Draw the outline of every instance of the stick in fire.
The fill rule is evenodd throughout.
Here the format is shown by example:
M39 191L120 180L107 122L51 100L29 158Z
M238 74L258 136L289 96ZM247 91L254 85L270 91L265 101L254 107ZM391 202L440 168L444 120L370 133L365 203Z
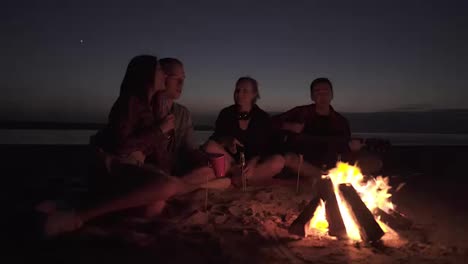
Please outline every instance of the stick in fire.
M340 184L338 188L343 198L348 205L350 209L351 214L359 228L361 237L364 241L371 242L378 241L384 234L384 232L377 222L372 214L362 200L354 188L351 184Z
M301 213L294 221L289 228L288 231L290 234L294 234L303 237L307 236L306 231L306 225L313 217L319 204L321 199L320 197L316 197L309 202Z
M334 236L338 238L343 239L347 237L347 233L342 217L336 197L333 184L330 178L320 180L319 190L321 196L325 203L326 218L329 224L329 235Z

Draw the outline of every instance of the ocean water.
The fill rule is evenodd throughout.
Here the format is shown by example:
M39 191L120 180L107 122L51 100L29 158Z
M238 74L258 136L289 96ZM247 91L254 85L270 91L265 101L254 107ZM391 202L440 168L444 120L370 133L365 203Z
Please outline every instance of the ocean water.
M31 129L0 129L0 144L10 144L14 145L18 144L37 145L79 145L88 144L90 136L96 133L96 130L53 130ZM378 138L390 140L393 145L408 146L419 146L428 145L439 146L443 145L452 146L468 146L468 134L445 134L423 133L354 133L353 136L365 138ZM212 131L195 131L194 138L199 145L205 142L212 133Z

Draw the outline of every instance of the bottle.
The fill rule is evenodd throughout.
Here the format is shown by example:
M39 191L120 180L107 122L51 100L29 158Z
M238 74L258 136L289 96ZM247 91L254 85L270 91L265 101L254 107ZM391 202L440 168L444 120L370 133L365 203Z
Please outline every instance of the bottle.
M242 188L245 193L247 186L247 180L244 173L245 167L246 166L245 155L243 151L239 151L240 153L240 158L241 172Z

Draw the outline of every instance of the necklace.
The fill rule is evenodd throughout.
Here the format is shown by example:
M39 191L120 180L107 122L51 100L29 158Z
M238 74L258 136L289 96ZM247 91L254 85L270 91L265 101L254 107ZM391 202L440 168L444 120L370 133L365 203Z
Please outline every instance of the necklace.
M251 117L251 112L239 112L237 115L237 119L240 120L249 120Z

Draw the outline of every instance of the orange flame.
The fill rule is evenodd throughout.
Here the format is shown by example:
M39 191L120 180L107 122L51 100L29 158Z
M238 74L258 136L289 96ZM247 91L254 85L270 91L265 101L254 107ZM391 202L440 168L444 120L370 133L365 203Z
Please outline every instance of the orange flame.
M325 205L323 201L324 200L321 200L312 218L309 222L309 231L312 227L313 228L317 229L320 233L326 233L328 230L329 225L327 220L326 219Z
M338 162L336 168L329 171L329 174L322 177L330 178L333 184L336 197L340 211L346 230L348 237L353 240L361 240L359 228L351 216L350 211L347 205L343 200L339 191L338 190L338 186L343 183L348 183L352 185L360 196L362 200L372 213L375 209L379 208L387 212L395 207L390 200L391 195L388 191L392 188L388 183L388 179L380 176L366 181L358 167L342 162ZM307 234L311 229L315 229L321 232L328 232L328 223L326 220L325 207L323 201L318 207L314 215L314 216L309 223ZM383 230L385 232L393 231L378 219L376 220Z

